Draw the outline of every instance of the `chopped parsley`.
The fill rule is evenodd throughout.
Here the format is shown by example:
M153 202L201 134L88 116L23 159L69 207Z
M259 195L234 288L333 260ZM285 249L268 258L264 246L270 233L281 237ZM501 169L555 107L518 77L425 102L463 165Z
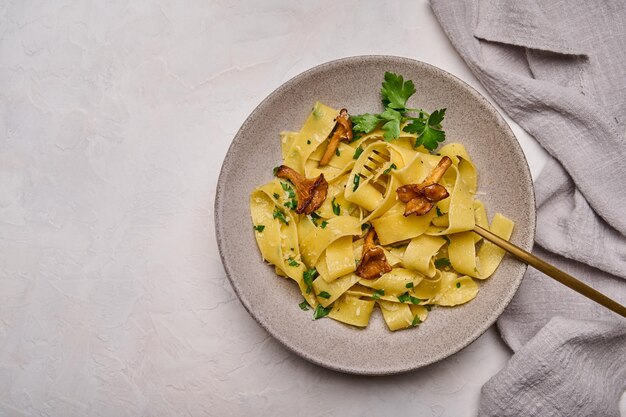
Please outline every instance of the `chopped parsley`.
M288 265L292 267L297 267L301 264L296 261L296 260L291 257L289 257L288 260Z
M409 301L410 296L407 291L399 296L397 296L398 300L403 303Z
M445 240L448 245L452 242L450 240L448 237L444 235L445 236L442 236L444 240Z
M319 303L314 312L313 319L314 320L318 320L316 319L322 318L328 315L332 309L332 306L327 307L325 308L320 304Z
M289 198L294 198L295 196L295 192L291 186L287 183L283 182L279 183L281 184L282 189L288 193Z
M436 268L446 267L450 267L451 265L450 260L447 258L438 258L440 259L436 259L434 263Z
M284 206L292 210L295 210L297 207L297 201L294 199L292 199L285 203L284 202Z
M311 144L311 140L307 140L307 144L310 145Z
M257 225L253 227L257 232L262 233L265 227L264 225Z
M310 219L312 223L316 226L318 226L317 219L318 221L321 217L316 212L312 212L309 216Z
M411 80L404 81L403 76L386 71L381 91L382 99L385 110L379 114L366 114L351 116L351 120L353 124L353 132L367 134L379 127L383 130L385 140L390 141L399 138L401 131L401 126L405 124L403 131L416 134L415 148L422 145L429 150L435 150L440 142L445 141L445 133L442 129L441 124L445 116L446 108L437 110L430 114L421 109L407 108L407 101L416 91L414 84Z
M404 286L407 288L413 288L414 286L413 282L409 282Z
M416 297L410 296L409 299L412 304L420 304L420 303L425 300L422 300Z
M399 296L397 296L398 300L403 303L409 302L409 301L413 304L420 304L423 300L420 299L410 295L407 291Z
M279 167L274 167L272 171L274 176L278 175L277 174L278 169L279 171Z
M436 206L436 214L438 217L443 216L443 214L438 206Z
M304 311L308 311L309 308L308 303L306 300L303 300L299 305L300 309L302 309Z
M359 157L362 153L364 149L360 146L358 147L357 147L353 156L353 159L358 159Z
M319 275L317 270L314 267L313 269L309 269L303 272L303 280L307 288L306 289L306 293L310 295L312 288L313 280Z
M295 210L297 206L296 194L292 187L287 183L281 182L281 186L284 191L287 192L289 200L288 202L284 203L284 206L291 209L291 210Z
M417 314L416 314L412 321L411 326L416 327L414 326L418 326L417 325L422 323L422 321Z
M273 195L274 199L278 200L280 198L279 194L275 193L273 193Z
M340 150L338 149L340 148L336 148L335 153L336 156L340 156L341 154Z
M336 203L336 197L333 197L333 199L331 203L333 212L333 213L338 216L339 214L340 216L341 208L340 204Z
M273 214L273 218L276 219L277 219L287 225L289 224L288 220L286 218L284 213L280 208L276 207L275 208Z
M396 163L392 163L388 168L383 171L383 174L386 175L390 173L392 169L396 169L398 167L394 164Z
M456 283L456 288L460 288L461 287L461 283L459 282Z
M380 297L385 295L385 291L384 289L380 289L375 291L374 292L372 296L373 299L380 299Z
M353 192L357 190L359 186L360 180L360 174L359 176L358 174L354 176L353 181Z
M318 296L325 299L329 299L331 296L331 294L325 291L323 291L319 293Z
M310 215L311 222L312 222L315 226L320 227L323 229L328 225L328 222L325 220L322 221L321 224L318 224L318 220L321 219L321 215L320 217L316 212L312 212Z
M369 229L370 228L370 224L369 223L365 223L361 225L361 230L364 231Z

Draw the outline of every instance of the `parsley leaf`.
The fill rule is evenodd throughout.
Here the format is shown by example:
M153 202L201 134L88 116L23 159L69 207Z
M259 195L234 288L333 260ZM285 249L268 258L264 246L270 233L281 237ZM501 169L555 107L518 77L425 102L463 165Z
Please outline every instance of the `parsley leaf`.
M353 159L357 160L362 153L364 149L360 146L358 147L357 147L353 156Z
M287 225L289 224L289 223L285 216L283 211L277 207L275 207L273 214L273 218L276 219L277 219Z
M438 206L436 206L436 213L437 217L443 216L443 214Z
M461 287L461 283L459 282L456 283L456 288L460 288Z
M289 257L288 260L288 265L293 267L297 267L301 264L296 261L296 260L291 257Z
M288 193L289 198L294 198L295 196L295 192L291 186L287 183L283 182L281 182L281 185L282 189Z
M325 308L320 304L319 303L314 312L313 319L314 320L318 320L316 319L322 318L328 315L332 309L332 306L327 307Z
M422 323L422 321L419 317L418 315L415 315L411 324L413 327L417 326L417 325Z
M398 300L402 303L408 302L411 296L408 293L407 291L399 296L397 296Z
M288 183L282 182L281 181L281 186L283 190L287 192L289 200L285 204L284 202L284 206L291 209L291 210L295 210L297 208L297 204L296 195L294 190Z
M312 223L316 226L318 226L317 220L318 220L321 218L316 212L312 212L309 216L310 219Z
M413 282L409 282L404 286L407 288L413 288L414 286Z
M295 210L297 207L297 203L295 199L292 199L285 203L284 202L284 206L292 210Z
M356 174L353 179L353 192L357 190L359 186L360 180L360 175Z
M340 156L341 153L339 149L340 148L336 148L335 153L336 156Z
M334 196L333 199L331 203L333 212L335 215L339 216L341 211L341 207L340 204L336 203L336 199Z
M436 259L434 263L436 268L447 267L451 266L451 264L448 258L439 258L441 259Z
M369 223L365 223L361 225L361 230L364 231L370 228L370 224Z
M381 91L384 106L394 109L402 110L406 108L406 102L416 91L414 84L411 80L404 81L403 76L389 72L385 72L384 79Z
M437 110L432 113L429 117L428 122L429 125L434 126L440 126L442 121L445 117L446 108L442 108L444 109Z
M255 230L260 233L263 232L263 231L265 227L264 225L257 225L253 227L254 229Z
M419 118L411 118L412 122L404 127L405 132L418 134L414 146L415 147L422 145L427 149L431 151L437 148L439 143L445 141L445 132L441 128L441 123L445 116L445 108L433 112L427 119Z
M392 169L396 169L398 167L394 164L396 163L392 163L388 168L383 171L383 174L386 175L390 173Z
M379 289L374 292L372 296L373 299L380 299L380 296L384 296L385 294L385 290L383 289Z
M327 226L328 222L324 220L321 224L320 227L323 229Z
M424 300L419 299L419 298L411 296L409 296L409 299L412 304L419 304Z
M407 291L399 296L397 296L398 300L403 303L410 301L413 304L420 304L423 300L420 299L410 295Z
M400 126L402 117L401 113L395 110L390 108L386 108L384 112L379 116L387 122L383 124L382 129L384 132L383 136L386 141L390 141L399 137L400 133Z
M380 121L379 116L374 114L364 114L358 115L351 116L351 120L353 124L352 128L353 132L361 132L366 134L369 133L375 129Z
M325 299L329 299L331 296L332 295L325 291L323 291L319 293L318 296Z
M311 293L313 281L318 275L318 271L314 268L313 269L309 269L303 272L303 280L306 285L306 293L309 294Z
M308 303L306 300L303 300L299 305L300 309L302 309L304 311L308 311L309 308Z

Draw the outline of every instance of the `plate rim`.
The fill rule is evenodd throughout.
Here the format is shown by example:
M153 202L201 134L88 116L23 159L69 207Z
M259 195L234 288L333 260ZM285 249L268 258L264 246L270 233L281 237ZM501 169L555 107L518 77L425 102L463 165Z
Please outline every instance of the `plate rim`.
M516 280L513 290L500 302L493 319L486 320L464 341L454 351L441 355L434 355L430 360L415 366L407 366L376 370L353 368L323 361L290 344L267 323L263 321L255 314L246 298L242 294L237 282L232 278L233 272L224 254L223 241L223 232L220 226L221 208L223 199L225 170L232 155L232 149L242 141L241 133L246 130L249 123L266 103L301 80L340 64L362 61L393 61L414 66L423 66L435 72L439 72L463 86L472 96L480 101L495 114L497 122L515 139L512 144L515 154L521 155L524 165L523 175L530 183L530 192L533 204L530 217L531 227L531 237L529 245L521 246L524 250L531 251L536 237L536 198L533 180L527 158L517 138L508 123L497 108L479 92L473 87L458 77L436 66L416 59L391 55L373 55L367 54L350 56L336 59L319 64L299 73L281 84L256 105L252 111L246 118L232 139L221 166L216 187L214 206L214 219L215 233L219 254L227 277L238 298L250 316L271 336L289 351L294 353L306 360L322 367L347 374L377 376L400 374L417 370L431 365L453 356L474 342L490 328L498 320L517 292L529 266L523 263L521 278Z

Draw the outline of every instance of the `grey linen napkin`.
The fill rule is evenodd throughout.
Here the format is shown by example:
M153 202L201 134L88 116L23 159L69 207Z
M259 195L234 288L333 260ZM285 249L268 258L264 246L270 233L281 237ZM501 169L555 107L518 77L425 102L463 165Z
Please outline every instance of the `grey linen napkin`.
M536 139L552 156L536 182L538 223L534 253L584 281L622 303L626 303L626 104L626 2L619 0L592 2L585 0L561 1L505 0L431 0L432 9L451 42L483 85L505 112ZM515 353L505 368L484 385L480 404L480 416L619 416L618 401L626 386L626 320L529 268L517 294L498 322L501 335Z

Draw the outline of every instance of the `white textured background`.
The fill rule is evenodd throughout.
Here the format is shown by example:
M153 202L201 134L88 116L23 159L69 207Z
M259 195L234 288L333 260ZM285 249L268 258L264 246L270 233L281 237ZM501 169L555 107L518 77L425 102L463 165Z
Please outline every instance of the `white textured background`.
M213 202L218 173L230 141L249 112L274 88L305 69L335 58L363 54L391 54L419 59L443 68L484 92L443 34L425 1L259 1L64 1L0 0L0 416L204 416L273 415L278 416L383 415L475 416L481 385L504 365L510 353L492 329L464 351L436 365L403 376L368 378L343 375L309 364L278 345L248 315L234 295L221 266L214 235ZM513 125L536 176L546 158L530 137Z

